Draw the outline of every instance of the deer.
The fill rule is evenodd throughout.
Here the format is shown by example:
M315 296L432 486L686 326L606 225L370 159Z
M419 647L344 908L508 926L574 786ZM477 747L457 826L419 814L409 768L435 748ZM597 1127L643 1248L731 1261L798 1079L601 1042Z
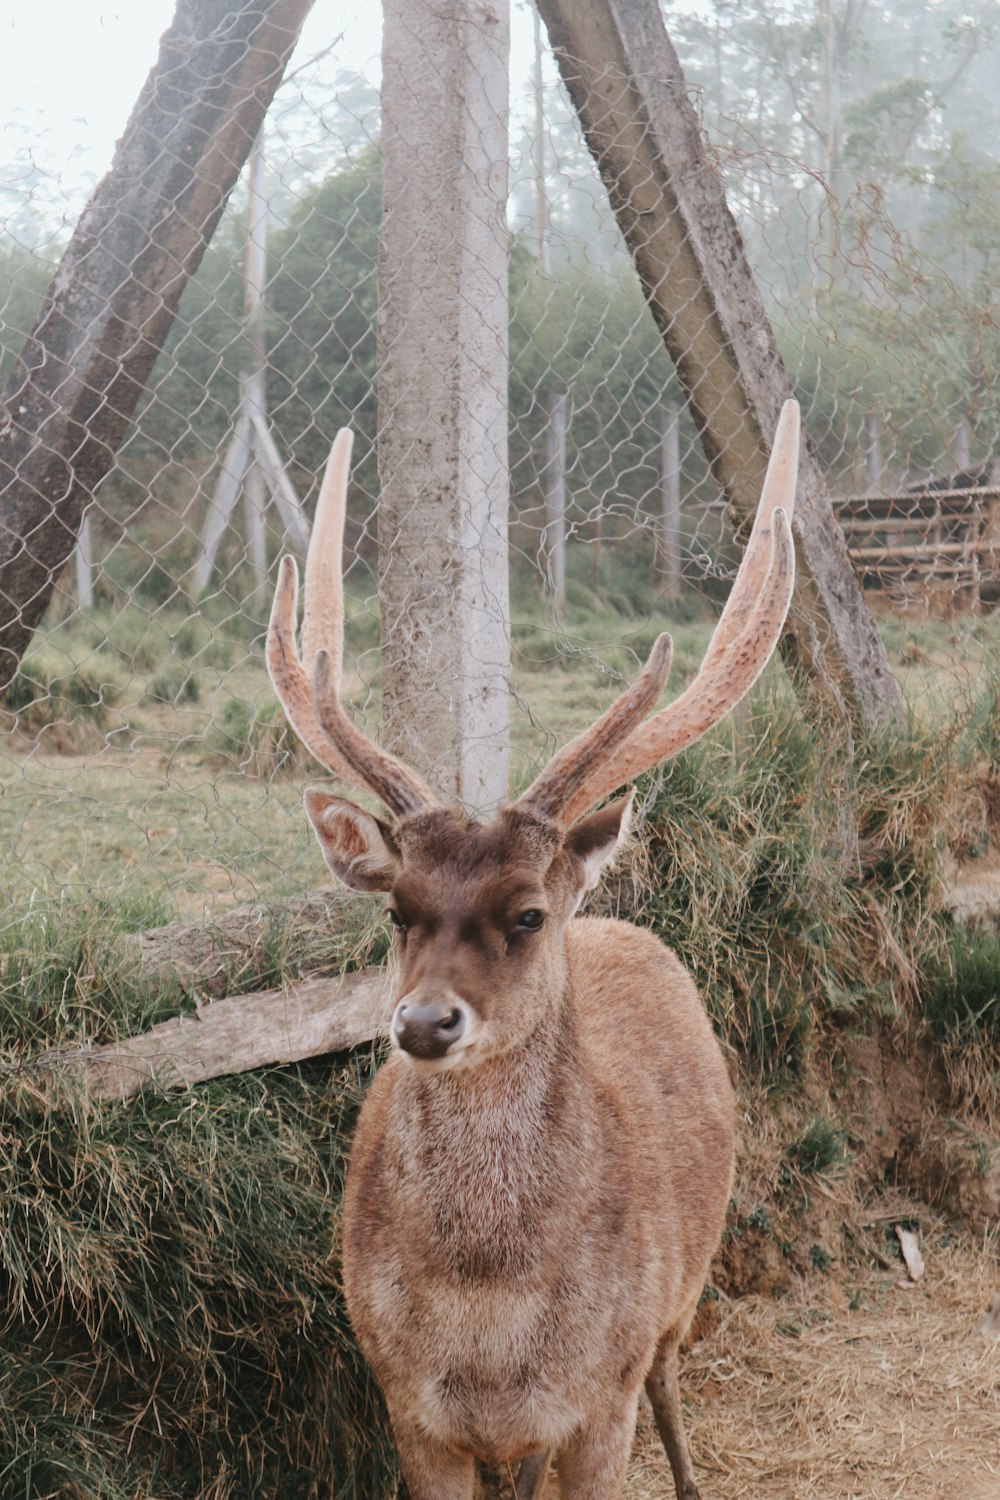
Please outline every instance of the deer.
M693 979L655 935L622 921L576 914L628 837L634 792L604 800L706 733L750 690L776 647L791 601L795 568L790 523L798 472L799 407L785 402L744 557L698 673L676 700L654 713L670 667L671 637L660 635L638 677L592 725L556 753L528 790L484 823L437 797L421 775L356 727L340 696L344 614L341 559L352 434L338 433L324 475L306 563L301 648L297 642L298 572L290 555L281 562L265 648L271 679L292 727L325 770L381 803L381 817L324 788L307 788L304 806L330 871L350 888L385 894L395 947L390 1055L377 1071L356 1123L343 1204L343 1288L353 1330L383 1392L410 1500L472 1500L479 1465L515 1469L516 1500L537 1500L553 1462L564 1500L618 1500L630 1458L641 1392L646 1391L680 1500L699 1497L683 1421L677 1360L722 1237L733 1176L735 1113L729 1070Z

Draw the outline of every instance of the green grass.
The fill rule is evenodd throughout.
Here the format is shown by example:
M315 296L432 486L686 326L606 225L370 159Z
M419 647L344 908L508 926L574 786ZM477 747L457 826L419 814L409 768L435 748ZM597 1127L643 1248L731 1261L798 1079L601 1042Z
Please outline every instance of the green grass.
M986 1121L1000 1117L1000 935L994 927L952 931L945 951L929 969L921 993L923 1014L940 1057L944 1063L956 1099L963 1107L978 1111Z
M38 649L73 664L69 678L119 683L95 752L71 755L12 741L0 769L5 914L0 930L0 1237L0 1495L88 1500L238 1500L257 1495L377 1500L392 1493L396 1473L383 1410L348 1330L338 1280L339 1217L346 1145L374 1061L367 1053L220 1080L180 1095L143 1095L123 1105L84 1103L64 1081L44 1101L33 1062L41 1053L129 1035L191 1003L168 986L146 987L122 933L255 897L293 894L329 880L301 810L301 784L321 776L291 749L266 682L259 643L237 618L199 619L167 603L151 615L131 608L53 629ZM996 1069L998 944L956 945L935 899L943 854L968 824L976 777L1000 767L999 697L988 675L994 634L979 626L961 636L971 674L982 672L980 699L945 713L954 684L900 735L842 751L840 738L806 725L777 663L739 716L641 783L641 834L616 891L623 909L662 934L695 974L743 1072L785 1089L830 1031L877 1028L886 1017L923 1016L942 1050ZM557 629L534 600L524 602L515 636L515 686L532 713L514 712L516 784L612 699L666 622L675 630L674 692L696 668L711 628L693 609L643 611L621 577L613 609L575 580ZM821 1116L785 1147L789 1185L837 1171L845 1159L845 1136ZM369 714L377 672L372 611L355 605L348 657L364 661L353 695ZM276 984L296 973L304 955L276 922L254 975L233 984ZM379 960L384 933L340 933L325 958L332 965ZM948 645L940 627L928 625L918 650L933 657ZM769 1209L759 1204L750 1219L767 1233ZM828 1251L814 1245L810 1264L824 1272Z
M847 1024L865 1024L911 1009L922 969L944 941L935 891L949 830L951 762L935 741L917 732L869 745L851 766L833 741L805 723L786 689L762 693L742 726L717 731L654 775L646 789L648 820L642 861L634 871L629 901L681 957L697 978L718 1024L749 1065L768 1078L797 1072L817 1031Z
M823 1116L817 1116L799 1138L789 1143L785 1151L786 1158L803 1176L832 1176L842 1170L847 1160L846 1143L843 1132Z
M40 1052L133 1033L177 1006L167 993L149 994L121 964L120 933L157 915L137 906L59 922L28 921L0 947L0 1289L0 1493L11 1496L191 1500L264 1494L361 1500L391 1493L396 1466L382 1405L348 1329L339 1283L337 1245L347 1142L375 1060L363 1054L221 1080L179 1095L145 1094L124 1105L84 1103L69 1080L51 1080L45 1106L30 1060Z
M943 960L929 975L923 994L923 1007L935 1039L951 1048L996 1048L1000 1060L1000 935L992 930L975 932L955 931Z

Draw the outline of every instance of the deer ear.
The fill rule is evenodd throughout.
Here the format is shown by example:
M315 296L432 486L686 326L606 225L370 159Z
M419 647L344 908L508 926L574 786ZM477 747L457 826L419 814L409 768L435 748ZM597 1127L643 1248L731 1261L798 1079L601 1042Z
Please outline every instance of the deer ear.
M565 837L564 847L582 863L582 876L581 895L596 886L605 868L628 837L630 828L634 791L578 822Z
M328 794L317 788L308 788L304 795L305 809L316 834L325 859L332 872L350 888L366 891L385 891L390 889L400 866L399 851L387 826L379 820L345 800Z

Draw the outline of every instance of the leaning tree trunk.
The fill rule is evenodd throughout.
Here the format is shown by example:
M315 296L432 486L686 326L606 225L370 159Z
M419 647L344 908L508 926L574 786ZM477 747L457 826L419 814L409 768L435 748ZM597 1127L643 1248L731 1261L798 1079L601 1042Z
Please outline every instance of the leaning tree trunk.
M107 173L84 211L5 390L0 425L0 688L9 683L45 611L56 579L74 550L84 510L113 460L176 314L182 292L200 262L279 83L312 0L178 0L176 12Z
M679 61L667 34L658 0L537 0L555 55L665 345L673 359L714 473L725 493L737 528L748 527L757 506L771 441L783 401L794 394L718 172L706 148ZM870 730L895 722L902 709L901 693L851 563L815 454L806 441L802 450L794 528L797 558L796 591L782 643L783 659L824 710Z

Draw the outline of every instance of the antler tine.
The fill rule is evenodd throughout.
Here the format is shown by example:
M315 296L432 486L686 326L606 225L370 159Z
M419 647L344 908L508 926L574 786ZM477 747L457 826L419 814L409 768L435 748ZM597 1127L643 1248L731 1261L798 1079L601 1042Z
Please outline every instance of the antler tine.
M281 561L266 641L266 664L277 696L294 731L315 759L333 774L364 789L364 782L334 748L321 727L313 708L310 684L295 641L298 592L298 569L294 558L286 554Z
M336 672L330 653L321 648L315 656L312 687L312 700L323 730L352 769L355 780L359 780L399 817L433 809L441 805L420 777L398 758L380 748L353 724L345 712L337 691Z
M384 752L350 723L339 701L344 623L342 556L347 487L353 436L349 429L340 429L332 447L319 496L305 567L305 602L302 635L305 661L313 663L323 682L323 704L317 704L310 680L295 641L298 582L297 566L290 556L282 559L267 638L266 660L275 690L296 733L317 760L331 772L362 789L374 792L397 814L440 805L419 777ZM326 728L326 719L347 727L341 732L352 753L343 752Z
M519 807L536 812L543 817L554 817L565 801L589 782L596 763L610 755L627 738L658 699L668 676L672 660L672 640L668 634L661 634L657 639L641 673L596 722L561 749L518 802Z
M311 664L319 650L326 649L330 654L336 675L336 689L339 693L342 666L344 624L342 555L348 481L354 434L347 427L339 430L331 448L319 494L305 567L302 636L302 660Z
M787 512L780 509L773 511L771 561L753 613L741 634L730 642L725 653L717 653L707 669L703 664L696 678L677 699L640 726L601 767L598 774L562 806L559 819L567 826L601 799L646 770L674 756L703 735L730 712L756 682L768 662L781 633L794 590L794 546Z
M798 465L800 422L799 403L788 399L783 404L776 429L760 499L744 555L725 606L715 629L700 670L705 672L743 631L755 607L771 558L771 523L775 510L781 507L791 517L794 507Z
M749 690L767 663L781 632L794 588L794 553L789 518L794 504L798 465L799 413L797 402L787 401L782 410L758 508L744 558L698 674L680 697L644 723L637 723L611 746L605 742L579 774L569 751L587 740L593 730L558 755L520 802L567 826L596 802L638 774L672 756L714 726Z

